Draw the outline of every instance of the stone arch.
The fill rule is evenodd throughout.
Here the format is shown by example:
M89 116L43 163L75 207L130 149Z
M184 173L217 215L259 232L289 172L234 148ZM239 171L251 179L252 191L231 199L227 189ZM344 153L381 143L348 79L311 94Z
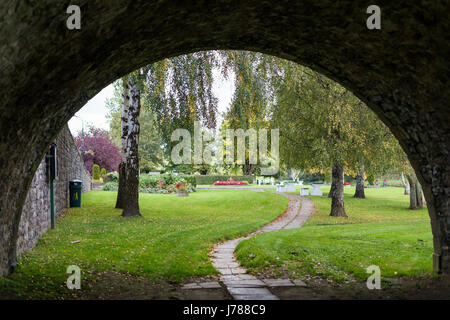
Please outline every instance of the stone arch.
M22 205L34 172L47 147L70 117L101 89L117 78L141 66L167 57L208 49L234 49L258 51L301 63L334 79L352 91L372 109L389 126L406 152L422 184L429 208L435 247L433 258L434 269L449 273L450 218L449 213L450 180L449 176L450 132L448 128L450 117L448 84L450 47L447 37L450 24L447 15L450 5L446 0L418 4L407 0L393 1L382 6L381 30L367 30L366 25L366 10L370 3L349 0L337 1L330 0L276 1L258 0L182 1L117 0L104 2L77 0L81 10L81 30L67 30L67 1L42 0L32 4L22 1L6 0L0 6L2 38L0 42L0 151L0 276L11 272L15 264L15 246Z

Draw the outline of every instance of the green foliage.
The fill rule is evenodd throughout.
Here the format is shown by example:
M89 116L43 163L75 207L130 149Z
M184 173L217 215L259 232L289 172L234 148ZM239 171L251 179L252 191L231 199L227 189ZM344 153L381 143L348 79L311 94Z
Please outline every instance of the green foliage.
M227 67L224 72L227 73L229 69L233 71L235 75L235 89L230 106L224 116L224 122L222 123L221 132L223 136L226 129L242 129L244 130L253 129L257 131L261 129L267 129L271 126L269 121L270 111L269 105L270 101L270 94L268 85L270 73L268 71L271 67L274 60L272 56L259 53L244 51L226 51L221 53L224 63ZM237 170L242 169L243 175L259 174L261 164L249 164L249 153L246 152L245 164L239 165L235 164L230 166L225 163L224 167L230 170L230 173L237 174ZM267 150L270 154L270 139L269 137ZM235 143L234 147L236 152L237 146Z
M104 184L102 190L105 191L117 191L118 189L118 182L108 182Z
M104 183L111 182L118 182L119 178L119 176L118 172L111 172L102 176L103 180Z
M162 60L147 67L148 75L147 87L145 96L146 104L153 114L156 125L154 131L161 137L163 149L170 166L172 165L170 158L170 151L177 142L171 140L171 135L174 130L181 128L188 130L193 138L194 122L199 119L206 128L215 128L216 124L217 99L214 95L212 90L213 78L213 68L217 64L215 51L203 51Z
M369 173L367 176L367 180L369 184L370 185L374 185L375 181L375 175L373 173Z
M324 176L324 181L326 184L330 184L331 183L330 170L326 170L328 171L325 171Z
M92 175L94 180L99 180L100 178L100 169L99 165L95 164L94 164L92 168Z
M198 185L211 185L216 181L225 181L231 178L236 181L246 181L252 183L253 183L253 179L254 177L250 175L235 176L227 175L195 175L196 183Z
M307 68L294 63L279 59L276 65L278 69L272 78L272 83L275 99L272 110L272 127L280 129L280 155L283 166L321 171L335 162L341 163L353 175L362 163L367 170L383 171L393 167L392 161L388 160L397 158L400 148L398 143L388 129L376 115L363 103L348 90L335 82Z
M179 182L185 182L195 187L196 187L197 183L195 177L196 176L181 175L177 175L168 173L170 174L151 175L147 174L140 174L140 187L143 188L153 187L154 188L159 186L160 181L164 181L164 185L173 185Z
M204 51L165 59L147 66L141 69L143 76L139 80L145 77L145 81L141 81L142 91L141 100L139 152L140 165L141 171L158 171L165 167L171 167L170 152L176 142L172 142L170 138L172 133L175 129L183 128L189 130L193 134L194 120L201 120L204 125L209 128L214 128L216 124L217 99L212 92L213 74L213 69L217 62L215 53L211 51ZM122 85L121 81L116 81L114 98L107 100L111 132L117 145L121 144L121 117Z
M103 178L103 175L107 175L105 174L107 173L105 168L102 168L100 172L100 174Z

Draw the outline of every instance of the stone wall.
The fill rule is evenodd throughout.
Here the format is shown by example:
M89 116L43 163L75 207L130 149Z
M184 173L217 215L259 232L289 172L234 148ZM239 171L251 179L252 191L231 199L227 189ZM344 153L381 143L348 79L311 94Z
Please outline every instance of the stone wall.
M22 212L21 220L19 226L17 249L18 256L34 247L41 236L50 226L50 191L48 171L48 164L44 157L37 169L29 189ZM69 180L78 179L83 181L82 188L83 193L87 192L91 190L91 176L84 167L81 155L77 149L72 136L68 127L66 125L54 141L57 146L58 177L54 181L55 216L56 220L70 204L69 191Z

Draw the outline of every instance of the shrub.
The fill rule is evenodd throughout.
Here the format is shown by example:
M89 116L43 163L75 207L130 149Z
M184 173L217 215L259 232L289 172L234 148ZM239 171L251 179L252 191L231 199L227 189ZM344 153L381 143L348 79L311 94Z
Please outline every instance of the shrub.
M112 172L102 175L103 180L105 183L110 182L118 182L119 178L118 172L114 172L116 171Z
M139 188L140 192L147 193L153 193L168 194L177 192L177 185L179 189L183 184L185 189L189 192L195 192L196 182L194 176L190 176L169 174L150 175L145 173L140 175Z
M104 177L102 176L105 175L107 173L105 168L102 168L100 172L100 176Z
M195 176L178 175L171 174L151 175L145 174L141 174L139 183L141 188L150 188L148 187L156 188L160 188L160 181L163 181L163 185L165 186L169 185L173 185L180 181L195 186L197 185L196 181Z
M109 182L105 183L102 189L104 191L117 191L118 189L118 183L116 182Z
M94 164L92 168L92 173L94 181L95 180L99 180L100 178L100 167L96 164Z

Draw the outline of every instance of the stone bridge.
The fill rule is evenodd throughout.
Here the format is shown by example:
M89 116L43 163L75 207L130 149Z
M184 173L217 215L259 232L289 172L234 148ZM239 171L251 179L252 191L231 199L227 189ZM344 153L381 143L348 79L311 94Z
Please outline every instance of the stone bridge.
M367 8L374 1L334 0L271 1L261 0L209 0L187 1L114 0L106 1L76 0L81 9L81 30L69 30L66 26L68 1L58 0L23 1L19 0L2 0L0 4L0 218L0 276L13 270L16 257L16 243L21 212L32 177L50 143L69 119L93 96L112 81L144 65L172 56L210 49L229 49L252 50L274 55L300 63L328 76L352 91L372 109L390 128L407 154L422 184L429 209L434 239L434 268L450 273L449 243L450 233L449 200L450 190L449 163L450 141L450 92L448 88L450 73L449 13L450 5L446 0L416 2L408 0L381 1L381 30L368 30L366 26Z

